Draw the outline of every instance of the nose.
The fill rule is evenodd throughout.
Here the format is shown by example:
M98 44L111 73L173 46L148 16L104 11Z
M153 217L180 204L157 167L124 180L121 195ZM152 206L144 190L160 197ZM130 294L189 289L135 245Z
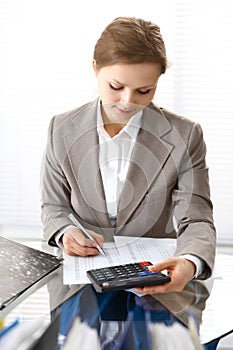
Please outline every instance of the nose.
M130 104L135 103L135 99L134 94L131 90L125 89L122 92L121 96L121 100L120 102L125 105L129 105Z

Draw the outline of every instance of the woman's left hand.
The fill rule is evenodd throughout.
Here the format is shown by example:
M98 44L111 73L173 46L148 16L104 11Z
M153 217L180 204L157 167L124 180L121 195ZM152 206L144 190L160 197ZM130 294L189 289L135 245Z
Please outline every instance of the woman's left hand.
M149 267L150 270L156 272L161 272L164 270L166 270L170 277L171 281L167 283L153 286L146 286L142 288L136 288L136 292L137 291L147 294L168 293L166 292L182 291L187 283L192 279L195 273L195 264L189 260L184 258L176 257L171 257L173 258L168 258L154 265Z

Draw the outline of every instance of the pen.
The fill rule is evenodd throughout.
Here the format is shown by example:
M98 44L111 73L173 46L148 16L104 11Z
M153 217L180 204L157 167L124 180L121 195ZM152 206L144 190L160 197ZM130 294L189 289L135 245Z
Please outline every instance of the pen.
M102 255L106 255L106 254L103 249L102 249L91 235L82 225L72 213L67 216L73 221L73 222L82 232L86 237L90 239L95 241L97 245L96 247L100 253L104 254Z

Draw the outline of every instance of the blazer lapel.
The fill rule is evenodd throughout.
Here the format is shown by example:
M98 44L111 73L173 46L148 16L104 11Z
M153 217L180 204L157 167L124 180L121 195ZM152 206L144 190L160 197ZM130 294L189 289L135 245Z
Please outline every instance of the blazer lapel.
M116 232L119 232L122 227L129 219L138 206L150 187L151 183L158 177L163 167L173 148L173 145L163 140L162 137L168 133L172 129L171 125L161 112L147 107L143 113L143 123L138 135L131 159L130 167L129 168L126 181L122 191L119 203L119 207Z
M168 135L172 128L171 125L159 109L157 111L153 105L143 110L143 123L138 135L131 159L131 163L128 172L125 184L120 197L116 232L116 234L129 219L138 206L150 187L151 183L157 178L161 171L174 146L170 142L165 140L166 135ZM100 227L111 228L107 210L103 185L99 167L99 154L98 137L96 129L96 114L97 102L92 105L88 105L86 109L81 110L73 119L74 127L73 131L65 136L66 151L77 185L78 190L86 203L88 209L95 218ZM80 113L86 114L80 118Z
M104 192L102 180L99 167L99 162L98 158L99 154L98 137L96 129L96 104L94 107L90 107L85 111L81 111L86 114L81 119L77 117L73 118L74 128L74 132L65 136L65 140L67 153L78 188L88 208L95 217L101 228L102 227L110 227L110 223L108 218Z

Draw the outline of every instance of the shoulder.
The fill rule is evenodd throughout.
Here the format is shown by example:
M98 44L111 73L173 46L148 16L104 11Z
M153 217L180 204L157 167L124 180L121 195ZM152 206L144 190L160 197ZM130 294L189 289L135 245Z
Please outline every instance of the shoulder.
M201 125L197 122L186 116L181 115L177 113L175 113L167 109L162 107L158 107L158 106L153 104L152 106L163 115L170 124L172 128L176 130L180 135L189 137L193 133L201 136L203 135L203 131Z
M183 126L187 127L187 126L192 128L196 122L193 120L187 117L171 111L165 108L161 107L159 108L161 112L171 124L177 127L181 127Z
M98 100L94 100L96 101L89 102L75 109L66 112L61 114L55 115L50 121L48 130L47 145L47 153L51 152L55 155L57 159L65 159L67 152L67 146L69 150L71 146L74 142L80 139L80 137L90 130L96 129L95 125L97 117L95 117L97 112Z
M87 114L92 116L92 115L96 114L97 107L98 103L98 99L93 101L89 102L80 106L79 107L65 112L54 116L51 120L50 122L53 126L53 128L58 129L69 129L74 127L74 124L80 124L83 120L87 120L86 118Z

